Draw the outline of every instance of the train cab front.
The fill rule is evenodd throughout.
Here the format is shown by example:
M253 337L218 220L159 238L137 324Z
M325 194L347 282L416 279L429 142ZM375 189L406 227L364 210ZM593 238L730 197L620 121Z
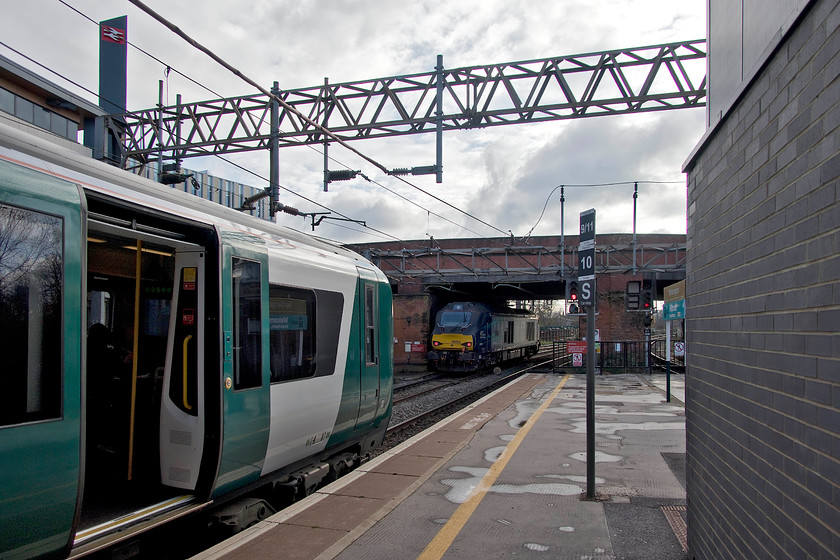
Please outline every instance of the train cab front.
M432 366L439 370L448 371L469 371L475 369L477 364L476 341L477 328L473 311L463 304L450 304L438 313L436 324L432 332L431 343L431 349L428 355L428 359Z
M474 336L457 333L439 333L432 335L432 348L428 355L428 359L436 369L444 371L467 371L474 369L473 365L476 361L476 354L474 350Z

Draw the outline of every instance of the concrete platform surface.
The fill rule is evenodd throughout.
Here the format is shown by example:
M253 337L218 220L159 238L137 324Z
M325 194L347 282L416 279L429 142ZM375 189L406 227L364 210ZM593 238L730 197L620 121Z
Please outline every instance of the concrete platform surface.
M685 558L685 454L684 375L671 375L671 402L665 402L665 375L596 375L595 498L586 497L586 376L580 375L529 374L415 437L299 503L196 558L255 559L264 558L342 560L545 558L549 559L646 559L681 560Z

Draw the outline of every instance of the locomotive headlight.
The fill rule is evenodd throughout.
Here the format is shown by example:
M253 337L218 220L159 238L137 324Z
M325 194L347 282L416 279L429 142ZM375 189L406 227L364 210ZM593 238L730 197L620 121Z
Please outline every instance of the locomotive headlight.
M433 346L440 346L441 344L441 342L439 341L433 341Z
M470 341L463 343L463 347L464 346L468 348L472 347L472 342Z

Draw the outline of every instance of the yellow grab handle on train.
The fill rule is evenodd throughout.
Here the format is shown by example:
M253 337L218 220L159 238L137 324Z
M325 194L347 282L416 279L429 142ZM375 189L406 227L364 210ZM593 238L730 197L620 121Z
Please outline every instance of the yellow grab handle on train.
M182 388L183 396L182 394L183 405L187 410L191 410L192 406L188 404L188 388L187 384L188 378L188 362L187 349L189 341L192 339L192 335L188 335L183 342L182 354L183 358L183 373Z

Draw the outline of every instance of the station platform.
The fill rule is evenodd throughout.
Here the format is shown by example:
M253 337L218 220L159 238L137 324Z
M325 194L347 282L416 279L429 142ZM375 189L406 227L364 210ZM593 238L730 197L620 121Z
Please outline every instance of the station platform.
M199 560L290 559L346 560L542 558L685 559L685 452L684 375L671 375L671 401L666 403L664 374L644 375L629 374L596 376L596 474L594 499L586 498L586 375L529 374L516 380L371 461L305 499L198 556Z

